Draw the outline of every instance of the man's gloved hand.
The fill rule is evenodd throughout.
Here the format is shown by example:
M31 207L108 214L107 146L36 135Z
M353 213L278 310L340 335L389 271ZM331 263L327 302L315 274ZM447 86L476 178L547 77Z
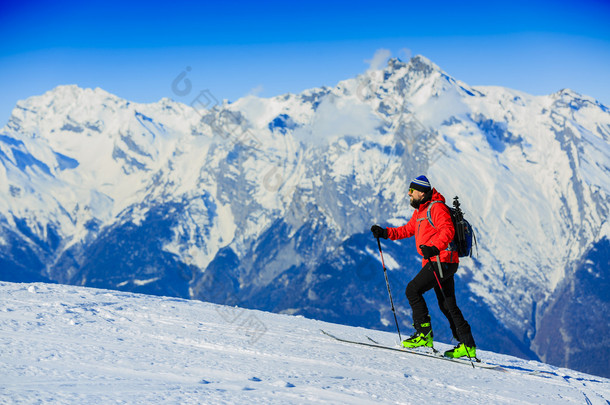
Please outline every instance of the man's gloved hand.
M434 246L420 245L420 249L423 255L424 259L429 259L432 257L437 256L440 252L438 248Z
M375 238L382 238L387 239L388 237L388 232L386 228L383 228L377 225L373 225L371 228L371 230Z

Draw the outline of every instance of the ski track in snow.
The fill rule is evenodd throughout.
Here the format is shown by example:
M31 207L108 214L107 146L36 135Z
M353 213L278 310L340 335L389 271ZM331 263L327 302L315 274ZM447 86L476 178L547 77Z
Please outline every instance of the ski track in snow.
M19 284L0 282L0 335L1 353L0 404L40 403L182 403L373 404L463 403L476 404L610 404L610 380L548 365L483 351L478 354L485 361L503 366L509 372L475 369L468 366L337 342L319 332L320 327L342 337L365 340L365 334L388 345L398 341L395 334L345 326L297 317L229 307L196 301L49 284ZM445 350L449 345L435 343L438 349Z

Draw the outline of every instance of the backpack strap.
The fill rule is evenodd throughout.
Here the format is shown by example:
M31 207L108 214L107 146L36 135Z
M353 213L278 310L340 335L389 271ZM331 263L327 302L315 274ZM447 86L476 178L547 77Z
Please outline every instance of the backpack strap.
M432 227L435 229L436 229L435 225L433 223L431 215L431 209L433 204L437 203L441 203L443 201L432 201L429 205L427 209L427 219Z
M431 215L431 209L433 204L438 203L442 203L442 201L432 201L429 205L427 209L427 219L432 227L435 229L437 229L433 223ZM456 250L454 245L454 241L452 240L449 244L447 248L445 250L449 251L453 251ZM424 220L424 218L421 218L417 221Z

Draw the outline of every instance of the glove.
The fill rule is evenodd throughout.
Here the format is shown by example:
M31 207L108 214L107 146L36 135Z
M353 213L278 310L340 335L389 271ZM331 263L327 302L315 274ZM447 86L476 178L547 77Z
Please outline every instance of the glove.
M429 259L432 257L439 255L440 252L438 248L434 246L420 245L420 249L424 258L425 259Z
M386 228L383 228L377 225L373 225L371 228L371 230L375 238L382 238L387 239L388 237L388 232Z

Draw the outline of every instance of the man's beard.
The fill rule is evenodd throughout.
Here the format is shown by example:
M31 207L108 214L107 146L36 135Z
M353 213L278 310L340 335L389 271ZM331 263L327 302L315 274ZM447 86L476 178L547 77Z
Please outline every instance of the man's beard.
M413 198L412 200L411 198L410 204L413 208L418 209L420 206L422 202L423 198L416 200Z
M410 204L413 208L417 209L421 206L420 205L426 202L431 199L431 192L430 192L423 194L417 201L414 197L410 200Z

